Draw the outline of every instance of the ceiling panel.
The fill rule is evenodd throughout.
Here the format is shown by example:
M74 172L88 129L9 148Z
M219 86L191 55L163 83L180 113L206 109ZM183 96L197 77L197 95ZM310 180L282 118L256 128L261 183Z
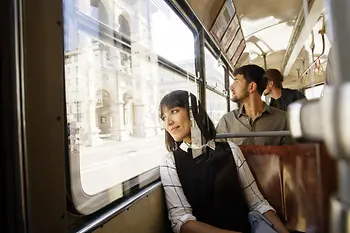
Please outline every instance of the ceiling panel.
M264 67L264 60L262 54L266 54L267 68L274 68L281 69L286 50L288 46L295 22L302 8L303 0L233 0L238 15L246 43L246 47L243 54L239 60L238 65L253 63ZM293 86L308 85L313 82L319 82L323 75L322 71L325 66L330 44L326 37L326 43L325 52L318 67L317 72L314 77L310 76L300 79L299 77L312 61L310 54L311 35L306 42L305 47L300 53L290 73L285 79L286 86ZM194 10L201 21L209 32L225 0L187 0L190 5ZM314 28L315 42L315 56L318 56L322 51L322 41L318 32L322 26L322 19L315 25L309 25ZM308 5L312 4L313 0L309 0Z
M187 0L187 1L191 7L195 12L197 16L205 27L209 31L215 20L225 0Z

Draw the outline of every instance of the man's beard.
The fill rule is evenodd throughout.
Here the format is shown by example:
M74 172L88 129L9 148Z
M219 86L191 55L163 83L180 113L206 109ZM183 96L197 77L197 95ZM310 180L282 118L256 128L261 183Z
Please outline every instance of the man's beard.
M240 94L242 95L238 97L239 96L235 96L231 98L232 101L238 103L243 103L241 102L249 96L249 93L247 89L243 92L245 93Z

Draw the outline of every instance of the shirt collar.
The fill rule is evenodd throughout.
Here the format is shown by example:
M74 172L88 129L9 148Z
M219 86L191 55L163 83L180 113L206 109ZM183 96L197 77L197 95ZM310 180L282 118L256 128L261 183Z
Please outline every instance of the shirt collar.
M193 158L194 158L198 156L203 153L202 150L202 148L207 146L213 150L215 150L215 141L213 140L211 140L206 143L206 144L199 148L194 148L187 144L188 143L182 142L179 147L179 148L186 152L188 152L189 147L191 150L192 148L192 152Z
M264 102L264 109L262 113L263 114L264 112L271 113L271 107ZM243 105L239 108L238 115L240 118L241 116L246 114L245 113L244 105Z
M271 113L271 109L272 111L271 106L267 105L264 101L264 111L262 112L266 112Z

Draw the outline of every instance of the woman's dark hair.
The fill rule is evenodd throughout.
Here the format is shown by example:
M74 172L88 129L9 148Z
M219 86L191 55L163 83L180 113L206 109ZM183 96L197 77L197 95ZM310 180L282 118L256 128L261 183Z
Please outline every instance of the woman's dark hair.
M164 96L161 101L159 107L160 116L162 119L164 106L169 109L176 107L182 107L187 109L188 113L190 108L189 99L191 100L191 108L193 115L198 127L200 130L205 140L208 141L214 139L216 135L216 130L213 123L210 119L208 115L205 110L201 104L193 94L187 91L179 90L170 93ZM169 133L165 130L165 141L166 147L168 151L172 151L176 150L179 143L175 141Z

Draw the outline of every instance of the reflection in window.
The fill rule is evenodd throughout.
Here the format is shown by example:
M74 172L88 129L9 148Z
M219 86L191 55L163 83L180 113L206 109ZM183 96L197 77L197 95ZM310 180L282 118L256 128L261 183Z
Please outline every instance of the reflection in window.
M313 87L305 89L305 95L308 100L312 99L316 99L321 97L323 92L324 84L323 84L321 85L320 85Z
M164 7L164 2L160 0L154 0L159 7L157 11L156 11L151 15L152 29L153 48L155 53L171 61L176 65L184 69L190 73L195 75L194 54L194 38L192 32L188 28L182 21L168 6Z
M188 75L182 75L159 63L158 54L169 60L170 67L174 64L190 73L194 73L194 38L190 30L178 17L164 1L160 0L124 2L123 4L116 4L111 0L102 1L96 0L64 0L65 28L64 32L65 48L67 119L69 124L70 160L73 163L77 157L77 164L70 164L73 170L80 169L78 173L71 172L72 184L77 184L90 199L108 190L109 200L98 200L96 205L87 205L80 203L84 213L90 213L98 209L100 204L120 198L132 186L119 185L159 165L161 156L165 154L164 133L159 120L158 105L161 98L170 91L179 89L188 90L197 95L197 85L188 79ZM79 196L74 199L81 201Z

